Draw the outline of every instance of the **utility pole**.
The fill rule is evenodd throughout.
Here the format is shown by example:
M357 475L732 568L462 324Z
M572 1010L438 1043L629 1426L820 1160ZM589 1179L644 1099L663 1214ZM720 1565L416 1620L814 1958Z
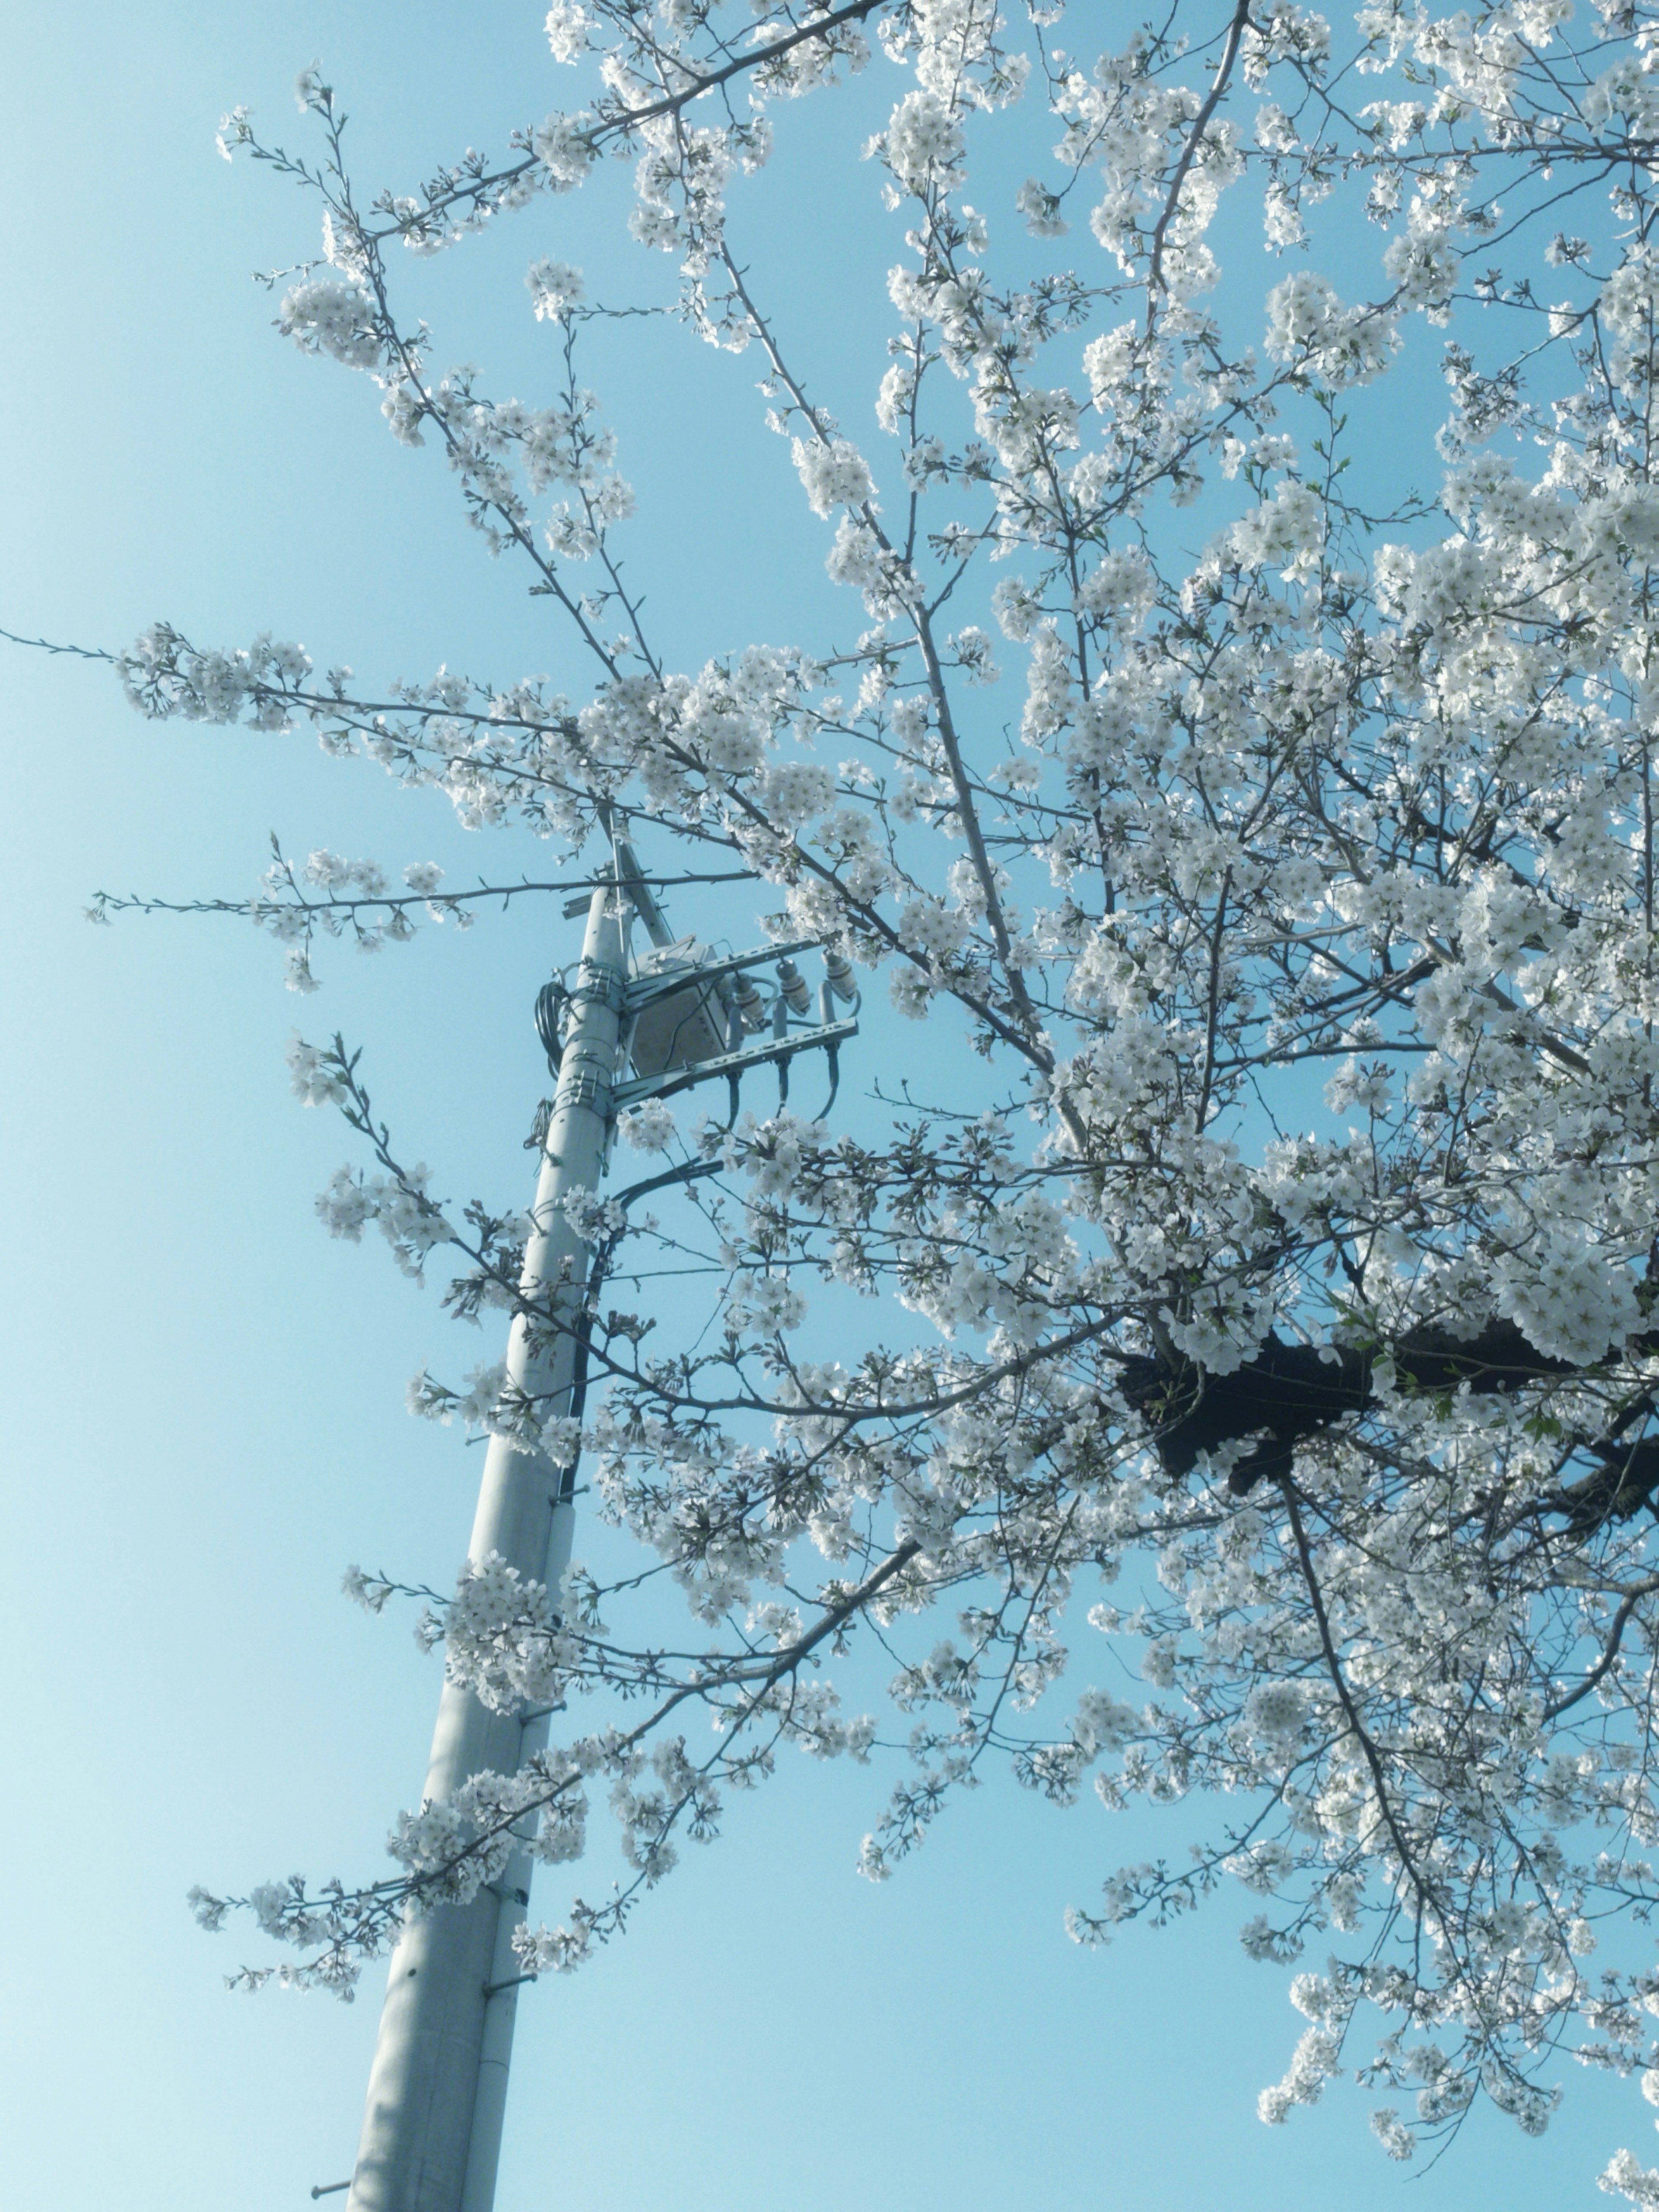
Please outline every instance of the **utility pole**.
M511 1936L528 1904L529 1861L520 1855L466 1906L438 1905L405 1928L393 1949L347 2212L490 2212L519 1986ZM576 1370L578 1319L588 1255L562 1210L571 1190L598 1188L611 1132L625 987L625 928L620 886L612 882L593 891L541 1164L521 1283L525 1301L550 1302L557 1329L531 1332L522 1313L513 1321L507 1376L551 1417L567 1411ZM569 1558L573 1516L565 1468L491 1437L468 1553L476 1566L493 1551L523 1575L556 1589ZM424 1791L428 1801L447 1800L470 1777L487 1769L511 1775L546 1740L547 1723L491 1712L468 1690L444 1684Z
M574 988L549 985L538 1006L538 1025L559 1073L546 1128L520 1288L524 1305L541 1316L532 1330L523 1311L513 1320L506 1376L548 1419L570 1413L579 1371L580 1312L588 1279L588 1249L568 1221L563 1202L574 1189L598 1189L619 1109L715 1079L728 1085L734 1121L741 1076L768 1063L777 1068L781 1105L796 1055L823 1049L830 1067L832 1103L839 1047L857 1032L858 995L847 960L829 953L814 1022L810 990L789 956L808 949L806 940L780 943L726 957L671 932L625 840L614 835L609 879L592 893ZM349 2189L345 2212L492 2212L520 1972L511 1942L529 1903L531 1859L523 1850L465 1906L439 1904L404 1928L392 1952L353 2179L312 2190L313 2199ZM494 1552L524 1577L556 1589L571 1554L574 1469L491 1437L468 1553L476 1566ZM468 1691L445 1682L423 1793L427 1802L446 1802L471 1777L487 1770L512 1776L547 1741L549 1719L494 1713ZM631 973L628 938L634 915L645 924L653 951ZM640 1188L708 1174L715 1163L693 1160ZM775 961L778 981L769 1002L754 986L749 971Z

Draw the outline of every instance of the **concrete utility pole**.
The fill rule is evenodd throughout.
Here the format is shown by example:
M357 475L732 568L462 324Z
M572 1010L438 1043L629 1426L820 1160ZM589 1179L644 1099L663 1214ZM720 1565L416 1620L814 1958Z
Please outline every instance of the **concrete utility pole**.
M494 2193L520 1976L510 1940L528 1905L530 1862L517 1855L499 1881L464 1907L441 1906L404 1929L392 1953L348 2212L489 2212ZM594 890L542 1159L521 1285L526 1299L549 1297L566 1327L533 1354L523 1316L514 1320L507 1361L507 1377L551 1416L568 1411L577 1365L574 1324L586 1282L587 1251L566 1219L562 1200L575 1188L598 1188L613 1123L627 965L623 896L619 883ZM491 1437L468 1553L476 1565L494 1551L524 1576L556 1586L569 1559L573 1516L565 1469ZM492 1713L471 1692L444 1686L424 1790L428 1800L447 1799L470 1777L486 1769L511 1774L546 1741L548 1723Z
M545 1139L520 1291L562 1327L539 1329L535 1351L522 1315L512 1323L507 1377L550 1418L570 1412L579 1362L578 1319L587 1281L588 1252L564 1215L571 1191L598 1188L618 1110L715 1079L728 1084L734 1120L741 1076L769 1062L777 1067L781 1104L794 1056L823 1049L834 1078L839 1047L856 1033L858 994L846 959L829 954L815 1023L808 988L789 956L807 949L806 940L778 943L726 957L671 931L625 840L615 836L610 879L592 896L577 981L565 1000L550 985L537 1015L559 1076ZM351 2181L313 2189L313 2199L349 2189L345 2212L492 2212L520 1972L510 1941L529 1904L531 1860L517 1852L498 1881L464 1907L441 1905L404 1929L392 1956L356 2170ZM570 1558L572 1470L491 1437L468 1553L479 1565L493 1551L525 1577L556 1588ZM490 1712L471 1692L445 1683L428 1771L424 1798L442 1802L482 1771L513 1774L547 1741L549 1722ZM654 951L629 975L629 917L642 921ZM775 961L779 981L768 1004L748 971ZM695 1158L658 1181L684 1180L710 1170ZM559 1003L569 1014L561 1050L556 1033Z

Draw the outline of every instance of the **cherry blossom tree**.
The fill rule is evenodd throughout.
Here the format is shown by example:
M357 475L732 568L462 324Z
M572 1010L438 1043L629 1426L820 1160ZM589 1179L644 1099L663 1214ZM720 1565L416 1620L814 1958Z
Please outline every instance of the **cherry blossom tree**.
M557 0L546 37L577 88L495 162L469 150L414 194L360 195L331 87L303 75L304 149L285 152L234 112L221 144L301 183L321 204L321 254L279 281L279 330L362 379L395 438L442 456L489 551L570 624L592 679L578 697L532 678L368 688L270 636L222 651L158 623L117 664L143 714L314 733L486 830L526 826L590 882L619 820L645 819L671 878L752 880L772 930L889 993L921 1079L945 1027L982 1056L981 1096L827 1119L629 1117L638 1164L579 1208L593 1254L580 1407L555 1421L489 1365L414 1387L418 1413L584 1454L595 1504L684 1595L692 1624L676 1650L634 1623L646 1575L544 1589L488 1564L416 1600L450 1676L497 1708L555 1707L553 1747L399 1820L394 1880L198 1898L210 1926L243 1903L296 1954L286 1978L345 1990L408 1911L472 1895L526 1832L543 1861L579 1858L596 1789L620 1826L625 1879L520 1940L526 1972L575 1966L787 1747L898 1765L862 1866L884 1877L956 1794L1000 1763L1057 1803L1212 1797L1209 1844L1186 1860L1113 1869L1067 1923L1083 1944L1243 1884L1249 1952L1290 1966L1307 2029L1261 2112L1274 2122L1345 2072L1376 2094L1375 2133L1401 2160L1485 2099L1540 2132L1569 2057L1659 2083L1659 1981L1637 1936L1658 1901L1659 976L1654 924L1659 16L1620 0L1312 12L1283 0L1180 0L1154 23L1079 15L1070 52L1061 0ZM404 300L422 258L583 185L608 157L635 162L634 240L676 258L680 316L763 386L849 611L843 631L665 662L621 549L637 501L581 362L599 307L575 267L533 259L527 304L556 333L560 375L533 404L453 368ZM885 76L868 180L891 215L889 359L866 421L836 422L744 261L742 217L793 107ZM340 1039L294 1045L299 1096L343 1112L362 1148L318 1202L333 1234L380 1229L406 1272L446 1273L453 1310L568 1327L519 1287L523 1219L435 1203ZM398 941L537 884L464 892L319 851L233 905L280 942L301 993L320 937ZM653 1269L690 1252L711 1271L717 1328L652 1294ZM1425 347L1441 350L1443 422L1393 396ZM1603 2185L1659 2206L1659 2175L1621 2152ZM608 1310L605 1276L639 1283L644 1317ZM407 1593L354 1572L351 1593L376 1611ZM836 1692L881 1681L888 1706L866 1717Z

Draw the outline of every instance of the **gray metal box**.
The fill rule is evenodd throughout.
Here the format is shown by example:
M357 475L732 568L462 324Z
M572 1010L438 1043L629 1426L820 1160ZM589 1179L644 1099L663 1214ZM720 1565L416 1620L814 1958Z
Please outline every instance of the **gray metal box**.
M644 1079L718 1056L728 1049L726 1013L717 983L698 984L691 980L698 968L718 957L691 936L653 951L641 958L632 981L636 985L684 969L688 979L685 987L653 1000L638 1012L632 1034L630 1057L635 1074Z

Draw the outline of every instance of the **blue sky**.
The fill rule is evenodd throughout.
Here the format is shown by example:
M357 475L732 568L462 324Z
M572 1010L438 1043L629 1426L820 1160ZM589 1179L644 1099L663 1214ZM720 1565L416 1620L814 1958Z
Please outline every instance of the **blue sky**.
M347 1561L446 1583L465 1545L477 1455L401 1409L416 1368L475 1359L375 1250L327 1243L310 1200L348 1150L343 1131L290 1102L281 1054L296 1014L362 1042L375 1094L442 1192L521 1201L527 1118L543 1085L527 1009L550 961L574 949L556 914L525 912L365 961L325 956L325 996L301 1008L282 991L275 948L228 921L135 921L97 933L80 915L94 890L244 895L274 829L288 844L508 872L546 858L506 837L487 855L440 808L294 740L139 722L99 670L9 652L3 678L3 1152L9 1185L0 1490L13 1686L4 1724L11 1814L0 1826L0 2171L10 2204L284 2212L349 2171L378 2001L229 1997L218 1978L258 1943L198 1935L182 1905L187 1886L375 1871L391 1814L418 1792L437 1678L397 1620L370 1621L337 1595ZM788 1769L647 1906L624 1944L521 2006L501 2212L571 2202L612 2212L756 2205L938 2209L1038 2200L1048 2212L1252 2212L1271 2207L1589 2208L1607 2154L1647 2133L1635 2094L1575 2075L1567 2113L1540 2145L1482 2120L1427 2178L1410 2181L1372 2148L1358 2100L1339 2096L1270 2132L1253 2115L1299 2028L1275 1970L1247 1966L1231 1937L1241 1899L1091 1956L1065 1942L1060 1916L1116 1862L1172 1846L1155 1820L1057 1814L1003 1785L958 1807L902 1876L878 1890L851 1870L878 1778ZM4 30L6 362L0 624L25 633L119 645L161 613L204 641L238 642L266 626L377 680L435 667L582 680L561 638L463 526L446 471L384 435L368 385L284 345L247 274L313 251L311 211L279 180L216 157L213 125L236 100L294 138L293 74L318 55L351 112L362 178L399 185L566 98L531 7L59 3ZM823 543L778 445L757 428L757 374L662 325L631 325L597 370L646 509L639 555L674 654L807 635L834 604L817 573ZM853 160L869 114L829 101L785 117L779 166L738 220L850 431L865 435L883 330L875 175ZM582 263L601 297L662 296L663 271L615 242L619 177L417 272L441 360L469 357L528 399L551 366L521 275L540 252ZM805 229L796 184L826 177ZM752 942L749 913L708 918Z

